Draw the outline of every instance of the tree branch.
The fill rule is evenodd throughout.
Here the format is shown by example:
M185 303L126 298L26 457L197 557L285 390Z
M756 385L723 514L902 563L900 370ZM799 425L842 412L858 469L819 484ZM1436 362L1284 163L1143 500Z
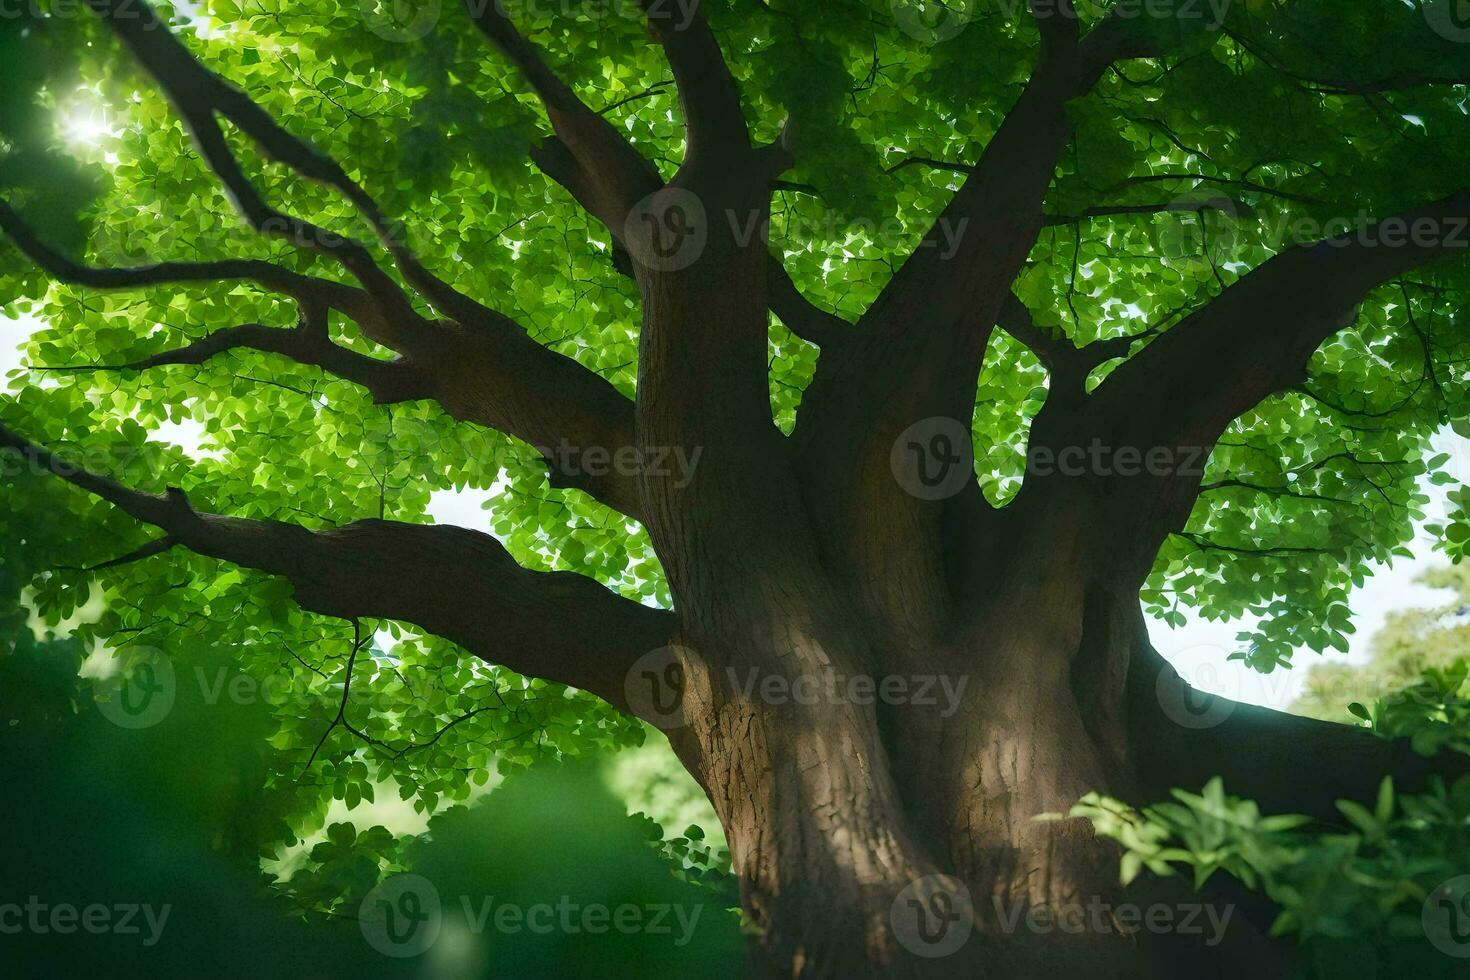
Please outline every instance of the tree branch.
M728 166L750 149L750 140L737 89L699 1L675 6L661 0L640 0L650 26L662 45L674 75L685 120L688 139L686 166L696 172L714 165Z
M102 289L121 289L180 283L251 282L303 302L319 302L356 320L367 316L371 300L360 288L301 274L263 260L235 259L207 262L162 262L143 266L115 268L90 266L73 261L50 248L7 202L0 200L0 229L23 254L54 278L64 283Z
M823 347L840 343L851 336L853 325L840 316L823 310L802 294L793 281L783 262L773 254L767 267L766 280L771 309L791 333L808 342Z
M1199 213L1207 211L1217 211L1233 215L1249 215L1252 209L1244 203L1228 197L1222 196L1198 201L1186 201L1133 205L1102 205L1088 208L1078 215L1046 215L1042 224L1047 227L1078 224L1085 220L1098 217L1132 215L1149 215L1174 212L1189 213Z
M1450 751L1428 759L1416 754L1405 739L1388 740L1360 728L1300 717L1196 691L1146 642L1136 643L1128 672L1127 692L1130 745L1138 762L1139 782L1131 802L1145 804L1165 799L1174 787L1198 787L1220 775L1228 792L1255 800L1264 812L1306 814L1328 822L1340 819L1334 801L1344 798L1360 800L1372 799L1383 777L1392 776L1399 793L1421 792L1435 774L1449 781L1470 774L1470 757ZM1146 636L1138 613L1138 635ZM1169 704L1177 719L1160 707Z
M1187 317L1118 369L1093 393L1090 430L1078 438L1099 437L1106 445L1182 451L1190 447L1212 448L1228 425L1270 396L1302 384L1311 354L1326 340L1353 320L1357 304L1374 288L1425 264L1470 250L1470 189L1405 212L1340 238L1288 248L1232 284L1209 304ZM1134 493L1109 495L1122 509L1108 520L1120 535L1146 549L1134 555L1141 566L1149 561L1164 534L1181 529L1199 491L1203 468L1140 477Z
M522 439L544 452L559 485L581 488L632 517L639 513L633 475L601 468L602 476L589 476L581 459L588 450L613 456L633 446L632 405L606 379L533 341L519 324L461 294L423 268L398 239L373 200L331 159L284 131L256 102L198 63L142 0L88 0L90 6L158 81L243 214L257 230L283 236L335 259L364 285L362 290L301 276L262 262L165 264L132 270L92 270L65 260L40 243L9 208L0 209L0 224L38 264L71 279L113 287L181 280L200 281L226 276L262 281L301 300L342 309L372 339L406 355L408 362L376 362L309 337L252 326L207 339L171 357L206 358L229 346L251 346L295 357L366 385L387 400L433 396L457 419L476 422ZM270 155L305 176L341 191L368 218L411 285L455 322L437 323L419 316L394 280L379 268L363 246L271 209L244 175L225 142L215 114L232 120Z
M87 0L90 9L105 23L159 85L181 117L203 159L220 180L236 208L253 229L333 259L358 280L381 308L379 342L393 346L404 341L420 319L398 284L379 267L363 245L294 216L284 214L268 204L243 171L226 141L215 114L229 119L260 145L267 155L312 178L343 190L368 214L379 233L389 237L375 206L335 162L286 133L254 101L200 64L158 18L146 0Z
M72 465L0 425L0 449L16 452L34 465L164 531L168 538L199 554L288 578L303 609L347 619L383 618L406 622L455 642L485 660L530 676L579 687L625 709L624 680L635 659L666 643L673 629L674 615L617 596L592 581L575 574L534 572L521 567L492 536L455 527L369 520L319 531L284 522L226 517L196 511L181 490L171 488L163 495L141 492Z
M538 50L522 35L497 4L465 0L469 14L482 33L514 65L543 105L556 137L533 153L533 160L548 176L567 189L588 212L605 224L615 237L622 237L624 223L636 203L659 189L663 183L653 166L604 117L587 106L545 62Z

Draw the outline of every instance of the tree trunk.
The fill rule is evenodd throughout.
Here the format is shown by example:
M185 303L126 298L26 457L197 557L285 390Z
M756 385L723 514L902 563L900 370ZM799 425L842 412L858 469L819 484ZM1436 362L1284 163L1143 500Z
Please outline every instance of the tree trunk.
M1119 885L1118 852L1082 819L1036 820L1041 814L1063 814L1088 791L1150 801L1140 788L1190 784L1156 772L1161 753L1137 742L1169 736L1158 726L1172 723L1152 693L1160 662L1148 646L1141 616L1121 592L1037 586L1020 577L916 669L875 665L874 645L861 630L820 626L856 619L818 615L788 593L781 614L738 645L687 634L666 654L682 676L681 699L663 723L681 759L705 788L725 828L752 932L750 964L755 976L970 976L1032 978L1055 970L1086 977L1215 976L1252 968L1257 976L1286 976L1287 951L1262 937L1270 910L1227 886L1202 895L1175 881L1143 880L1126 889ZM1142 701L1130 697L1140 685L1150 690ZM814 581L804 595L827 592ZM1148 911L1168 922L1150 925Z

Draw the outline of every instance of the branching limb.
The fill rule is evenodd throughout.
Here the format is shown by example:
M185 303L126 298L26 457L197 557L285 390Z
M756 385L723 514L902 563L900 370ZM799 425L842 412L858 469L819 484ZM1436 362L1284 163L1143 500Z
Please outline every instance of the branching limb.
M355 188L337 164L290 136L247 96L198 63L178 39L163 24L145 0L88 0L89 7L113 32L157 82L180 115L205 162L218 177L235 206L255 231L282 239L335 260L365 287L383 313L377 324L381 332L374 339L391 346L403 343L418 319L407 296L377 264L362 244L270 207L244 172L227 143L216 115L230 119L273 156L315 178L336 186ZM368 200L358 189L359 201Z
M1411 270L1470 249L1470 191L1465 191L1386 219L1341 238L1288 248L1229 286L1214 301L1190 315L1118 369L1093 393L1091 430L1076 433L1079 439L1098 438L1106 445L1165 450L1176 460L1187 450L1209 450L1233 421L1268 397L1303 383L1309 358L1322 343L1354 320L1356 307L1371 290ZM1140 477L1136 492L1108 495L1128 512L1110 515L1108 524L1144 549L1134 555L1140 568L1146 566L1164 534L1181 529L1197 495L1203 468L1197 467Z
M780 259L773 254L767 267L766 279L771 309L793 334L810 343L823 347L844 342L851 335L853 325L840 316L823 310L800 292Z
M377 405L433 398L433 388L427 377L410 362L402 359L383 361L348 350L307 329L284 329L255 324L244 324L215 332L182 348L162 352L136 361L120 364L62 366L49 369L56 371L139 371L169 365L202 365L213 358L231 351L246 349L283 355L301 364L316 366L329 373L362 386L371 392Z
M14 451L33 464L110 503L196 553L287 578L303 608L340 618L383 618L407 622L459 644L481 658L531 676L583 688L623 708L625 672L639 656L666 643L673 629L673 615L618 597L591 580L571 573L537 573L521 567L492 536L450 526L402 524L374 519L319 531L284 522L233 518L196 511L182 491L171 487L164 495L141 492L72 465L0 425L0 450Z
M1061 384L1080 386L1090 371L1107 361L1126 356L1133 344L1151 335L1152 331L1098 340L1079 347L1063 335L1054 335L1036 324L1030 310L1013 294L1009 294L1003 303L997 326L1031 351L1053 375L1053 388Z
M858 568L878 564L903 571L905 594L875 595L860 581L849 586L876 622L914 621L914 596L924 596L930 623L938 623L952 604L951 583L943 562L946 511L958 513L956 499L928 500L903 488L889 467L902 438L927 424L969 429L986 348L1018 275L1044 224L1043 200L1072 131L1065 106L1090 91L1112 61L1139 54L1119 18L1109 17L1085 37L1077 37L1077 22L1058 12L1056 21L1041 24L1044 42L1036 70L973 167L952 166L967 175L957 192L860 321L854 341L824 354L802 406L793 440L809 500L819 501L824 543L833 564ZM969 464L968 451L957 462Z
M1228 792L1255 800L1266 813L1303 813L1329 822L1341 819L1335 805L1337 799L1372 800L1383 777L1392 776L1399 793L1421 792L1436 774L1448 781L1470 774L1470 757L1451 751L1426 759L1413 751L1407 740L1387 740L1360 728L1300 717L1194 690L1147 643L1136 644L1129 668L1128 687L1130 745L1139 764L1135 803L1153 803L1166 798L1175 787L1197 788L1220 775Z
M640 0L650 27L661 43L674 74L684 115L688 137L686 167L697 172L713 165L728 166L750 148L750 140L737 89L699 0L691 4L673 5L661 0Z
M263 232L281 235L335 259L362 283L363 290L294 274L265 262L169 263L137 269L96 270L70 262L43 245L11 209L0 206L0 225L31 258L60 278L108 287L232 278L255 280L308 304L339 309L359 324L367 336L406 355L406 361L380 362L343 350L311 332L274 332L252 325L221 333L143 364L197 363L224 350L246 346L292 356L366 385L384 401L433 396L454 418L480 423L526 441L545 453L557 483L586 490L620 511L637 517L638 505L631 474L606 471L592 477L581 464L584 454L612 457L633 447L632 404L596 373L535 343L516 322L464 296L422 268L403 245L370 197L332 160L286 132L250 98L198 63L145 3L88 2L160 84L185 121L204 155L251 224ZM363 246L271 209L244 175L224 139L216 115L230 119L272 156L307 177L337 188L363 212L387 245L410 284L455 322L437 323L419 316L395 282L379 268Z
M424 398L436 399L455 419L478 423L521 439L542 450L552 468L554 483L584 490L623 513L637 517L640 511L631 474L605 469L593 477L580 462L589 451L611 455L634 445L632 404L607 381L573 361L539 345L511 321L482 322L470 328L418 319L409 357L385 362L344 349L328 340L324 311L335 308L360 323L379 317L374 300L361 289L303 275L257 260L161 264L121 269L89 267L68 259L43 244L12 209L0 202L0 229L34 262L61 281L108 289L141 287L182 282L251 281L296 298L307 315L296 331L250 324L219 331L187 347L130 364L77 366L60 370L141 369L169 364L198 364L230 349L249 348L287 356L365 386L383 403Z
M1201 213L1207 211L1216 211L1234 215L1248 215L1251 209L1242 202L1225 196L1220 196L1198 201L1186 201L1133 205L1106 205L1091 207L1076 215L1046 215L1043 224L1048 227L1079 224L1086 220L1099 217L1138 215L1151 215L1163 213Z
M166 535L149 542L120 557L89 566L58 566L53 570L92 573L131 564L168 552L178 545L178 540Z
M182 283L250 282L304 302L316 302L340 311L355 320L368 316L372 299L360 288L301 274L263 260L235 259L206 262L164 262L141 266L116 268L89 266L67 258L48 246L8 203L0 200L0 231L25 255L59 282L101 289L123 289Z
M628 215L637 202L660 188L662 182L653 166L626 140L607 119L587 106L545 62L540 52L516 28L496 3L466 2L471 17L484 35L517 69L543 105L557 137L534 153L533 160L547 175L567 189L584 208L620 238Z

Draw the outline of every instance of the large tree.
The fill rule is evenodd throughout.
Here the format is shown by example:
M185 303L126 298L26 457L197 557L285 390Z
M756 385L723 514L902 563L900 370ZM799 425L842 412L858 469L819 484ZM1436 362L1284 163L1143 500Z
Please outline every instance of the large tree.
M7 258L0 299L44 318L0 439L24 465L5 490L29 548L11 563L44 615L63 616L99 581L111 608L87 633L112 643L231 644L258 669L297 665L277 740L339 797L391 775L426 807L463 792L491 757L636 739L628 713L658 726L712 802L727 834L759 975L951 974L1141 976L1189 958L1269 969L1276 951L1246 926L1218 949L1116 929L1016 929L1012 910L1122 902L1114 850L1082 820L1038 821L1093 790L1144 802L1216 775L1267 810L1324 814L1393 773L1404 790L1450 767L1358 730L1218 701L1205 706L1148 644L1143 613L1263 616L1242 655L1263 671L1288 664L1293 648L1342 646L1348 588L1408 538L1430 433L1470 411L1465 372L1470 140L1464 139L1470 32L1446 3L1031 4L743 0L554 5L470 0L468 10L219 0L166 24L140 0L94 0L0 27L18 93L0 117ZM432 489L494 488L492 535L423 522ZM148 441L148 431L189 418L205 429L205 454ZM54 113L101 142L58 150L43 119ZM366 622L403 633L393 655L362 656Z

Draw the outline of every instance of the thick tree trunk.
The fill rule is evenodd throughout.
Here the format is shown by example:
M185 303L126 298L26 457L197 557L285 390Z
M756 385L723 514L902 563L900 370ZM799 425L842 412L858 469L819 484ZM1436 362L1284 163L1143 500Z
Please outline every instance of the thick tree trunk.
M1286 976L1288 951L1261 938L1269 911L1244 892L1195 893L1181 882L1146 880L1120 888L1117 852L1082 820L1037 821L1039 815L1064 813L1089 790L1137 800L1143 787L1191 784L1157 774L1159 751L1137 740L1165 738L1160 707L1127 700L1135 664L1151 685L1161 662L1148 647L1137 605L1112 595L1030 594L1022 582L917 671L873 670L865 641L857 631L825 631L792 606L780 627L740 645L739 668L728 641L710 645L691 635L677 650L684 671L683 698L669 733L676 750L707 791L726 829L752 934L751 965L754 976L969 976L1031 978L1058 971L1084 977L1223 976L1250 968L1259 977Z

